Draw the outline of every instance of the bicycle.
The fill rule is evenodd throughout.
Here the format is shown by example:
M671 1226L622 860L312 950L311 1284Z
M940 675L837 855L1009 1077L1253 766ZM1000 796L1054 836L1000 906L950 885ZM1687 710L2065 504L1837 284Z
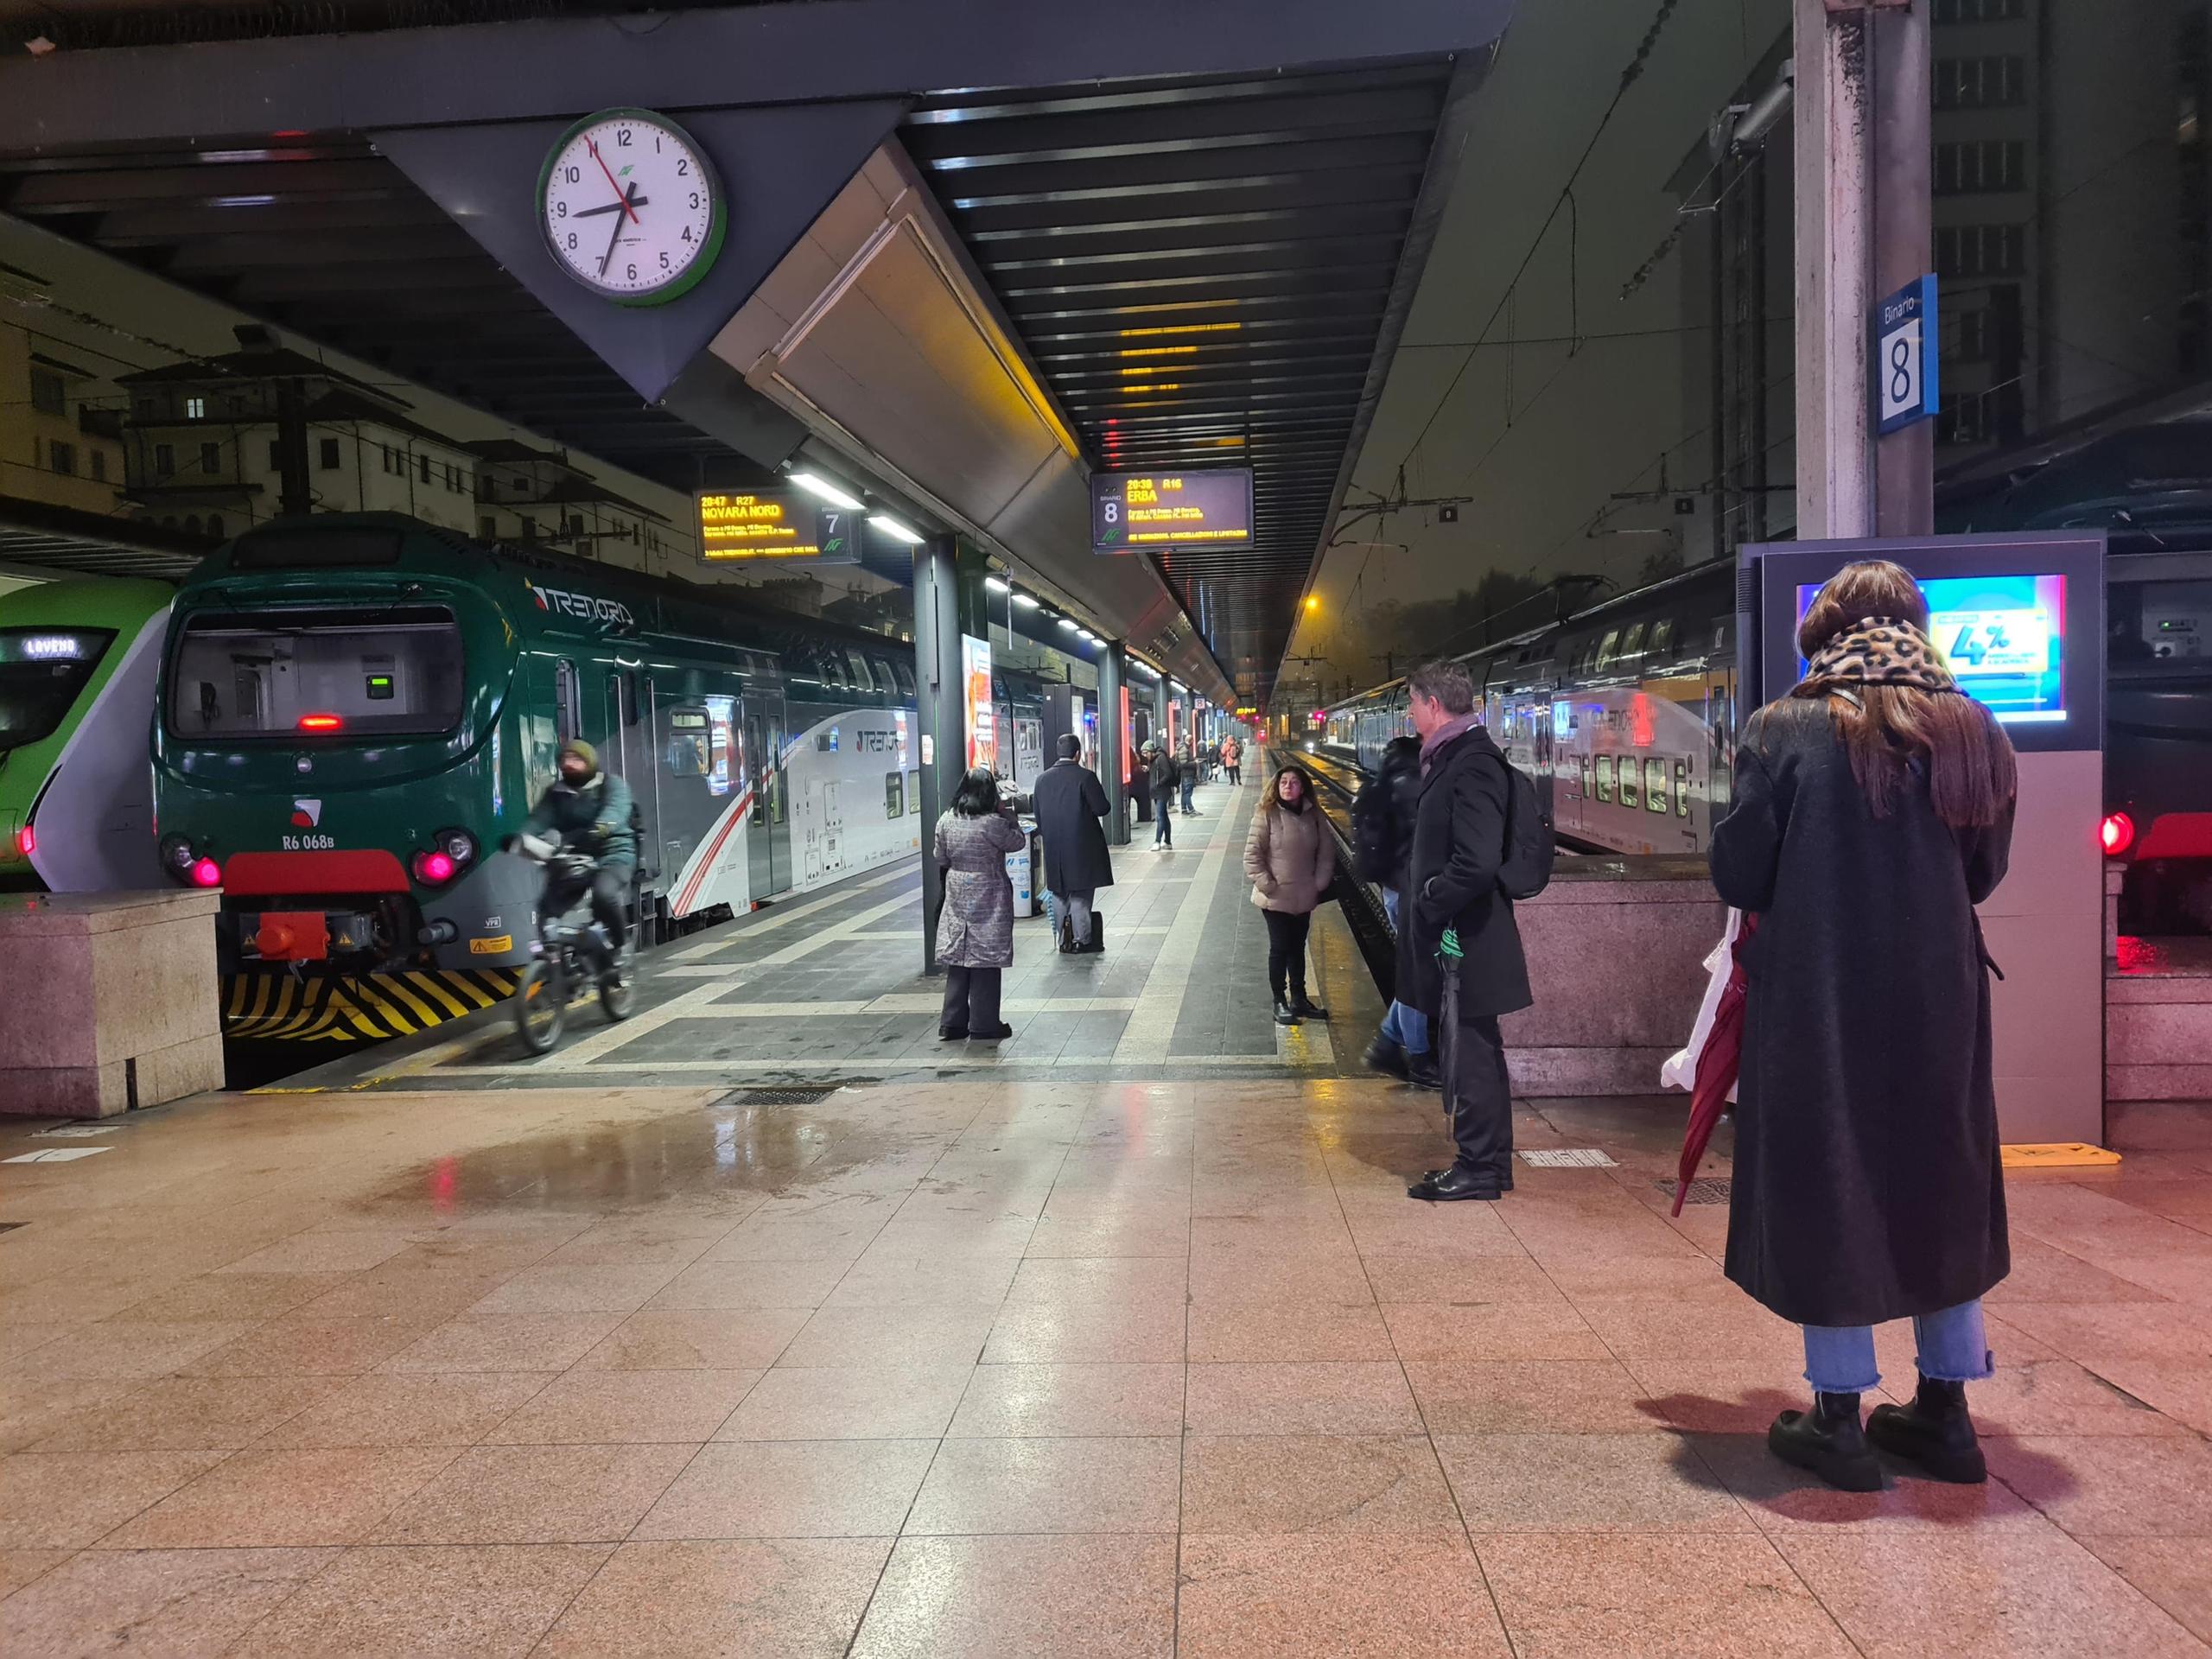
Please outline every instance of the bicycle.
M570 1003L581 984L595 982L602 1009L610 1021L620 1022L632 1013L634 991L631 971L635 954L635 927L628 928L623 947L617 952L602 924L588 916L588 896L596 861L525 833L513 838L514 851L547 868L547 893L556 900L542 906L535 957L518 975L513 1001L516 1027L524 1046L532 1054L548 1054L557 1044L565 1028Z

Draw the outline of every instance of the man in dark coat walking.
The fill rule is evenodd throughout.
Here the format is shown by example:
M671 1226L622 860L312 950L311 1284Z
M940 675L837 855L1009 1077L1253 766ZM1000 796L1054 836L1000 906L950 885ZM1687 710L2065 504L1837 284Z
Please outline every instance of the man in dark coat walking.
M1045 886L1055 901L1058 916L1065 918L1064 948L1080 953L1089 949L1092 906L1096 889L1114 885L1110 855L1102 821L1110 808L1098 776L1080 763L1080 740L1071 733L1058 739L1058 760L1038 779L1033 790L1034 813L1043 838Z
M1401 951L1401 963L1414 969L1414 984L1398 993L1429 1018L1435 1033L1457 1155L1452 1166L1430 1172L1408 1190L1410 1197L1430 1201L1498 1198L1512 1187L1511 1094L1498 1017L1532 1004L1525 958L1510 901L1497 884L1507 849L1510 786L1506 761L1475 713L1473 684L1463 664L1437 661L1415 670L1408 680L1412 718L1421 739L1421 784L1408 868L1410 951Z

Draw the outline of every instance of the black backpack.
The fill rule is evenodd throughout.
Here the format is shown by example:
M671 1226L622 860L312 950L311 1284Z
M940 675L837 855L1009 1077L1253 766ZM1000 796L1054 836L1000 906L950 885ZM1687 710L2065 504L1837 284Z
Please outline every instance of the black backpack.
M1397 840L1395 831L1391 782L1388 778L1377 777L1363 783L1351 808L1355 872L1362 880L1385 886L1393 885L1399 877L1393 857Z
M1554 841L1553 826L1541 804L1533 781L1508 760L1503 761L1509 779L1509 798L1504 855L1497 877L1498 888L1510 899L1522 900L1535 897L1549 884L1554 863Z

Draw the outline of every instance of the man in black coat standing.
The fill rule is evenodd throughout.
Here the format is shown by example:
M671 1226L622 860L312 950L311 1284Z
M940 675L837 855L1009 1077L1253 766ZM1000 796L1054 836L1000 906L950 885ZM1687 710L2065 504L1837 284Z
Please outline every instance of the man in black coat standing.
M1507 763L1475 713L1473 684L1463 664L1437 661L1415 670L1408 680L1412 719L1421 739L1421 786L1409 867L1410 950L1400 957L1416 971L1408 1001L1431 1019L1458 1154L1450 1167L1429 1172L1408 1192L1426 1201L1496 1200L1513 1186L1510 1089L1498 1017L1529 1006L1533 1000L1512 905L1497 883L1508 846L1510 785Z
M1065 919L1064 948L1080 952L1089 950L1093 901L1096 889L1114 885L1110 856L1102 820L1109 810L1106 794L1096 774L1080 763L1080 740L1071 733L1058 739L1058 760L1039 777L1033 791L1034 812L1043 839L1045 886L1056 902L1058 915Z

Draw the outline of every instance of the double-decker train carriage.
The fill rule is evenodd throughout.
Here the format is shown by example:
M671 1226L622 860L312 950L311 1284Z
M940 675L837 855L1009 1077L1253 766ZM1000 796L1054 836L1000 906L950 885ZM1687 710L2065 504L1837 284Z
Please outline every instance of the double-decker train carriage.
M173 586L149 579L91 578L36 583L0 597L0 887L87 893L157 885L146 737Z
M1731 796L1733 745L1740 722L1732 564L1698 568L1465 656L1494 737L1548 803L1562 846L1582 851L1703 853ZM2140 550L2140 539L2120 543L2108 559L2107 817L2085 830L2125 871L2120 925L2140 933L2212 930L2212 551ZM1397 679L1326 710L1317 745L1323 753L1372 772L1389 739L1411 728L1404 681Z
M403 517L327 515L255 530L213 556L179 591L169 626L153 743L159 863L172 880L222 890L219 938L227 1032L235 1036L346 1039L416 1031L504 997L530 954L537 873L498 847L551 782L559 746L582 737L632 786L640 817L640 925L655 934L917 854L921 842L918 723L910 649L882 636L753 609L704 589L540 553L489 547ZM1007 688L1008 728L1042 718L1034 694Z

